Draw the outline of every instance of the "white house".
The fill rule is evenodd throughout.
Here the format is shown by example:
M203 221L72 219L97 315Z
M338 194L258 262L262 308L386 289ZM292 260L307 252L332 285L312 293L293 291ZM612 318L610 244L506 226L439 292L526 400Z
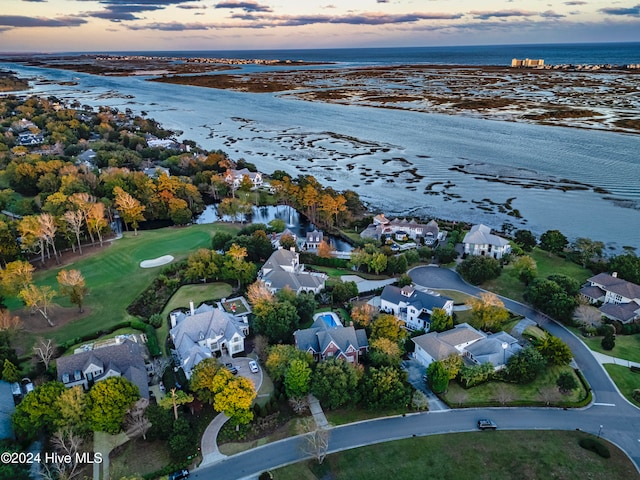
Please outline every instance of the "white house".
M244 351L244 340L249 332L249 326L246 317L241 318L228 314L221 308L217 308L207 304L202 304L195 310L192 301L189 313L173 312L171 316L171 326L170 335L175 347L174 355L183 369L187 378L190 378L193 367L206 358L211 358L216 352L230 356Z
M640 286L617 277L616 271L613 274L601 273L588 279L589 283L580 290L581 295L592 303L602 303L599 309L603 315L613 320L617 320L623 323L628 323L640 318Z
M423 330L428 331L430 327L430 317L434 308L438 308L442 309L449 315L453 315L453 300L448 297L419 291L410 286L406 286L402 288L391 285L386 285L383 290L380 297L380 310L388 313L392 313L401 320L405 322L407 327L412 330Z
M320 244L323 242L324 236L323 232L316 230L311 232L307 232L305 242L305 248L309 250L317 250Z
M304 292L311 292L315 294L319 293L324 287L327 276L322 273L309 272L305 270L304 265L299 263L299 255L294 249L288 250L280 248L272 253L259 272L258 277L265 282L266 286L274 293L287 287L297 294Z
M261 172L252 172L245 168L240 170L228 169L224 177L225 181L229 184L235 189L239 188L244 177L247 177L252 183L254 189L263 185L263 178Z
M480 256L490 256L497 259L501 259L505 255L511 252L511 247L509 242L505 239L491 233L491 228L482 224L472 226L469 233L466 234L463 240L465 254Z
M397 218L392 220L387 219L384 214L378 214L373 218L373 222L359 235L363 238L373 238L380 240L383 235L392 236L396 238L396 240L403 241L409 238L416 241L422 238L425 245L432 245L443 237L437 223L434 219L425 224L418 223L414 220L401 219Z

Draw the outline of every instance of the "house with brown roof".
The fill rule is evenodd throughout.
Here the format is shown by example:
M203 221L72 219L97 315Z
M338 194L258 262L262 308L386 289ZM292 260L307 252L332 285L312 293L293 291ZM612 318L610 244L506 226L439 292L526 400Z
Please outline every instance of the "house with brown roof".
M613 320L619 321L623 323L628 323L640 319L640 286L622 279L618 277L616 271L611 274L605 273L601 273L592 277L587 280L588 284L582 287L580 291L581 296L593 304L602 303L599 309L604 316Z
M68 389L80 384L86 391L96 382L115 376L123 376L138 387L141 397L149 399L148 374L145 364L145 351L141 345L127 338L117 338L116 343L94 349L92 344L87 346L81 351L67 356L60 357L56 360L57 370L57 379L63 383Z
M356 329L352 326L344 327L334 314L322 314L317 316L311 328L294 331L295 345L297 349L311 353L317 362L329 358L339 358L351 363L357 363L362 355L368 350L368 340L364 329Z

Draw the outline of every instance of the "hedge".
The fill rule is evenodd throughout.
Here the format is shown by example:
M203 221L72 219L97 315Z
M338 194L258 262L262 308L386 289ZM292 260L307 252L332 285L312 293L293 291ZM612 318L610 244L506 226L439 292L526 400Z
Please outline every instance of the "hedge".
M592 451L596 453L600 456L604 458L610 458L611 455L608 447L598 440L591 438L584 438L579 441L579 445L583 448Z

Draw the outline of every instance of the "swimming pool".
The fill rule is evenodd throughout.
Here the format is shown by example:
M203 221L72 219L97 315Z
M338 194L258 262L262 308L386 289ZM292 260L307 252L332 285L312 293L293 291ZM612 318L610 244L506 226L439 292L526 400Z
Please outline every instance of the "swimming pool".
M314 316L314 320L321 319L330 327L341 327L342 324L339 318L335 313L331 312L325 312L323 313L317 314Z

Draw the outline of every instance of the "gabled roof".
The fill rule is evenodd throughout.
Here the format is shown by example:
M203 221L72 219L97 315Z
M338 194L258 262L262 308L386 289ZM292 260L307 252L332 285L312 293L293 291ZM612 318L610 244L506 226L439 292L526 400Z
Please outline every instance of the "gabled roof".
M505 332L499 332L478 341L464 348L480 364L491 363L495 366L506 364L509 358L518 352L522 349L515 338Z
M324 287L325 275L301 271L300 272L299 259L297 252L281 248L272 253L261 269L262 273L262 278L272 289L279 290L289 287L292 291L297 292L302 288L317 290ZM294 271L284 270L284 266Z
M194 311L194 315L187 315L183 313L176 314L176 326L170 330L176 348L185 359L186 357L182 354L188 354L194 345L205 339L216 339L222 337L229 340L236 334L243 338L245 337L240 327L236 322L234 318L221 310L206 304L203 304Z
M579 293L587 297L592 299L597 300L603 299L606 293L600 287L596 286L586 286L581 288Z
M466 323L456 325L454 329L449 330L439 333L439 338L449 344L455 347L462 344L479 340L484 338L487 336L482 332L477 330Z
M606 290L630 299L640 299L640 286L615 276L605 273L601 273L588 279L590 283L598 285L602 287Z
M624 323L631 321L640 316L640 305L635 302L631 302L627 303L621 304L606 303L601 306L599 310L608 317L619 320Z
M299 350L320 353L324 352L332 342L337 346L338 350L336 356L347 351L351 345L357 351L363 348L368 348L368 342L365 330L361 329L355 330L353 326L343 327L344 326L331 327L324 322L320 317L314 323L311 328L300 330L294 332L295 345Z
M432 332L413 338L413 342L427 352L434 360L442 360L452 355L456 355L459 353L454 347L439 339L436 332Z
M381 300L384 300L395 305L399 305L402 303L407 303L419 310L423 309L431 311L435 308L444 308L447 302L452 300L451 298L439 295L434 295L405 287L401 288L393 285L386 285L381 294Z
M413 342L427 352L430 356L436 360L441 360L451 355L461 353L455 348L466 343L477 341L486 337L485 334L475 329L466 323L456 325L454 329L441 332L432 332L412 338Z
M142 397L149 398L149 393L145 363L142 347L133 341L126 339L121 343L61 357L56 360L58 380L65 382L63 378L74 379L75 372L83 372L91 363L103 367L104 374L112 370L119 373L137 386ZM100 380L102 374L94 379ZM65 373L69 377L64 377Z
M463 239L463 243L468 244L473 244L484 245L484 244L502 247L509 244L507 240L491 233L491 228L483 224L479 224L473 226Z

